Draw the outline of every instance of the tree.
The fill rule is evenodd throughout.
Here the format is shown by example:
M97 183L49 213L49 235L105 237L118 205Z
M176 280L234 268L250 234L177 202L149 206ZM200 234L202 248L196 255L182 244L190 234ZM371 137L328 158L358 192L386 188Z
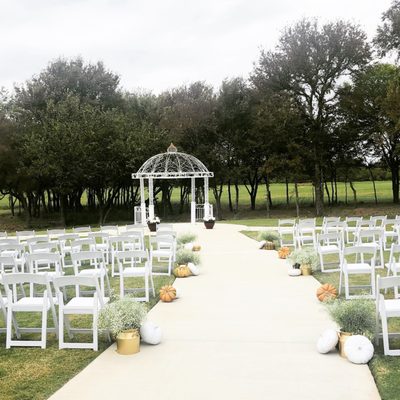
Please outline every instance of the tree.
M337 91L338 83L344 76L352 74L366 64L370 57L370 48L366 41L366 35L359 27L343 21L328 23L320 27L316 20L308 20L304 19L284 31L275 50L267 52L262 51L258 63L255 67L251 79L254 85L260 90L286 91L295 98L308 120L307 139L312 153L316 214L323 215L323 169L326 153L326 144L330 125L334 117L333 109L337 100Z
M393 0L391 7L387 11L383 13L382 18L382 25L379 26L377 30L377 34L374 39L374 43L378 48L381 56L385 56L387 54L392 52L397 53L398 57L400 54L400 0Z
M389 64L374 64L355 76L352 84L345 85L341 92L341 112L349 129L357 132L359 145L358 155L365 154L367 167L372 159L380 158L387 166L391 172L393 203L399 203L400 176L399 178L400 157L400 68Z

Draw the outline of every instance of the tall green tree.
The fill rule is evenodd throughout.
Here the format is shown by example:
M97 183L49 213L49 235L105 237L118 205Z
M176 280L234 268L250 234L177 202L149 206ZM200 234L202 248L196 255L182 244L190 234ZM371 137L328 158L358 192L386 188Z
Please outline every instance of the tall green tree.
M326 144L330 125L335 116L333 112L337 99L338 82L344 77L352 74L364 66L370 58L370 48L366 40L366 35L358 26L342 21L332 22L319 26L316 20L308 20L304 19L292 26L285 29L274 51L262 52L253 72L251 79L254 85L260 90L285 91L294 97L308 119L307 140L312 151L313 173L313 179L315 191L316 215L323 215L323 168L326 157Z
M367 154L366 158L372 161L374 157L381 160L391 172L393 203L399 203L400 179L399 175L400 161L400 68L389 64L376 64L370 66L364 71L355 76L352 84L345 85L341 93L341 112L345 119L348 128L357 132L359 145L358 154Z
M383 13L382 18L382 24L378 27L376 36L374 39L374 43L377 47L381 56L384 56L389 53L393 52L400 56L400 0L393 0L391 5L387 11Z

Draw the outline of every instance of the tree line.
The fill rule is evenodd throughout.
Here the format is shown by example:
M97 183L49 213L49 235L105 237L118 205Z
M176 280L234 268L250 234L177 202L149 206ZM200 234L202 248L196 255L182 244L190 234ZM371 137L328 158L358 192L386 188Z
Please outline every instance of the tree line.
M13 214L17 203L22 207L28 225L31 218L54 212L60 213L61 220L66 223L68 211L81 210L84 196L88 207L98 212L100 224L104 222L113 206L131 207L138 202L138 182L132 181L131 176L150 156L165 151L171 141L181 150L196 156L216 175L209 184L214 195L218 217L222 214L221 199L224 190L228 192L230 210L238 211L240 203L240 188L243 184L254 210L260 185L265 185L267 211L274 203L268 186L275 181L294 183L296 204L299 208L298 183L308 181L313 182L315 213L319 216L324 214L324 203L337 204L337 181L349 182L351 189L355 168L364 168L374 183L374 168L378 166L387 170L391 177L393 203L399 203L400 176L400 69L397 64L382 61L389 54L400 56L400 1L396 0L382 16L382 22L373 41L369 42L366 35L359 26L342 20L321 24L316 19L303 19L285 29L274 49L261 52L248 79L237 77L224 80L218 90L202 81L180 86L157 95L147 92L128 93L120 86L120 77L100 63L87 63L82 59L59 59L9 93L0 91L0 191L3 196L8 196ZM171 208L171 192L178 182L154 182L159 208ZM187 181L179 183L181 211L187 206L190 189Z

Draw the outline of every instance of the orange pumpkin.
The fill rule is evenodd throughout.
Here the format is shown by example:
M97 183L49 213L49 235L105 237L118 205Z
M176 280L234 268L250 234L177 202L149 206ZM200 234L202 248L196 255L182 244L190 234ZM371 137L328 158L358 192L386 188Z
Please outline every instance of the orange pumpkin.
M281 247L278 251L278 257L282 259L286 259L287 257L290 253L290 249L287 247Z
M327 283L322 285L322 286L318 288L316 294L318 299L323 302L323 301L332 300L336 298L337 296L337 289L332 285L328 283Z
M160 299L164 302L172 302L176 297L176 289L171 285L164 285L166 286L162 286L159 292L160 294Z
M191 275L191 272L188 266L186 265L178 265L173 271L173 272L175 276L180 278L187 277Z

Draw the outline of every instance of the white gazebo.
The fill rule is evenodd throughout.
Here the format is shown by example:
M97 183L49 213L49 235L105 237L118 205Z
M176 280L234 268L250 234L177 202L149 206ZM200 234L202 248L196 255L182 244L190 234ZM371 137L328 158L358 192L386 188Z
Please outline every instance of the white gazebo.
M140 168L137 172L132 174L132 179L140 179L140 188L141 204L140 208L141 218L141 223L146 224L145 184L145 180L148 179L148 195L149 199L148 216L151 220L155 218L154 207L154 194L153 187L154 179L191 179L191 223L196 223L196 192L195 179L200 178L204 179L204 220L212 216L212 210L209 203L209 178L214 176L199 159L189 154L178 152L176 147L171 143L166 152L154 156L148 159Z

